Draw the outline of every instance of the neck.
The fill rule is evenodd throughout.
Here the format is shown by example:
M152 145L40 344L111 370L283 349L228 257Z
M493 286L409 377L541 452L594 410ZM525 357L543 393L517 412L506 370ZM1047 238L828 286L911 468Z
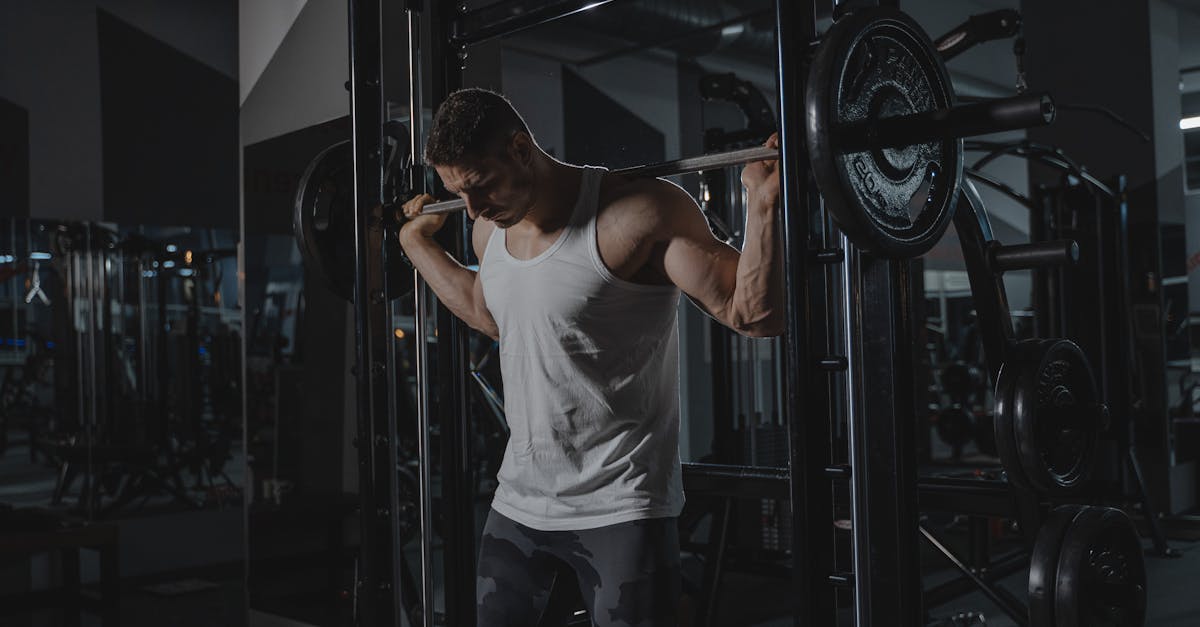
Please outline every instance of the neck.
M517 226L523 225L544 233L556 231L563 227L569 220L578 196L582 173L580 168L563 163L543 153L537 156L534 168L534 195L532 208Z

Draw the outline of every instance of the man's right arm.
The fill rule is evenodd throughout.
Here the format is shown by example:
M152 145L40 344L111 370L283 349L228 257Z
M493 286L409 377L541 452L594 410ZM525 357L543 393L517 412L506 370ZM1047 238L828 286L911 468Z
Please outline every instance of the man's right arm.
M440 300L451 312L473 328L495 339L499 336L497 325L486 305L478 273L463 266L434 240L434 235L444 222L444 216L418 216L420 207L432 201L431 197L424 196L414 199L405 205L405 213L411 217L399 234L400 243L411 262ZM494 225L480 221L476 223L473 243L478 256L482 259L482 251Z

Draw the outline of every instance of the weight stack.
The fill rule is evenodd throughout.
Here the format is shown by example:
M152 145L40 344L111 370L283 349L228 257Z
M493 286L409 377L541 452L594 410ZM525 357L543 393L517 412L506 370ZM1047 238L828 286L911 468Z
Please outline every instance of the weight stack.
M739 534L753 548L771 552L781 552L791 549L790 507L788 502L774 499L758 499L757 507L748 502L742 523L745 534ZM754 425L750 428L742 430L742 458L746 465L768 467L785 467L787 463L787 428L771 421Z
M752 466L783 467L787 465L787 432L786 427L772 423L759 423L750 429L742 430L742 459L744 464Z
M773 499L761 499L761 548L768 551L779 552L789 551L791 547L791 510L789 501L780 501Z

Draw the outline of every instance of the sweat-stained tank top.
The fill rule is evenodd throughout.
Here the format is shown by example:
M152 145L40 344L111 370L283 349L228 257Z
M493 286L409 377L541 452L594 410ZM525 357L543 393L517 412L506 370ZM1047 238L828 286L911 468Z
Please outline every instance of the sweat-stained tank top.
M639 519L678 516L684 502L678 449L679 429L678 339L676 321L679 293L676 287L634 284L614 276L602 262L597 246L596 219L600 183L605 170L585 167L577 201L567 226L549 248L533 259L519 260L508 254L505 229L496 228L489 238L479 270L486 304L498 326L505 413L511 432L498 477L498 486L492 506L500 514L539 531L588 529Z

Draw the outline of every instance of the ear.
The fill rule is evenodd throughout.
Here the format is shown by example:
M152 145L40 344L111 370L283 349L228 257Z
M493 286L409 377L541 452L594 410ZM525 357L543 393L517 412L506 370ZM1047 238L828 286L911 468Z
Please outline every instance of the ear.
M532 163L536 147L530 135L523 131L519 131L514 134L509 143L509 154L510 158L523 167L530 167Z

